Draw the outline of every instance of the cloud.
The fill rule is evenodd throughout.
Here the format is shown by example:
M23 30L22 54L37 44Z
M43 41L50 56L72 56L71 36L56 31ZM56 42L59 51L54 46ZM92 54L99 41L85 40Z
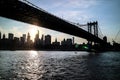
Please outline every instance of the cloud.
M51 0L50 5L47 5L43 7L44 10L44 7L47 11L53 14L66 20L68 20L72 22L76 22L85 23L91 19L92 17L93 19L93 16L87 13L88 8L92 7L96 5L97 5L97 1L95 0L73 0L75 1L71 0ZM39 6L40 8L40 5Z
M47 8L56 8L57 7L57 8L77 8L77 9L81 9L81 8L89 8L96 5L97 4L97 0L51 0L51 2L49 3L49 5L46 5L44 7L47 7ZM50 2L46 0L46 2ZM40 5L38 5L40 7ZM45 4L45 3L44 3ZM48 3L47 4L48 4ZM42 6L43 6L43 5ZM50 6L49 6L50 5Z
M85 10L98 4L98 1L96 0L49 0L51 1L45 0L40 0L42 1L34 0L29 0L30 2L38 6L39 7L44 9L50 13L51 13L58 16L59 17L63 18L67 20L69 20L73 22L79 22L83 23L87 21L91 18L92 18L92 16L85 13L87 12Z
M86 14L86 12L82 11L77 11L68 10L64 11L59 11L54 14L57 15L59 17L71 22L79 23L84 24L94 16Z
M80 8L88 8L92 6L96 5L96 0L76 0L72 1L74 0L69 0L68 6L70 7L71 5L71 7Z

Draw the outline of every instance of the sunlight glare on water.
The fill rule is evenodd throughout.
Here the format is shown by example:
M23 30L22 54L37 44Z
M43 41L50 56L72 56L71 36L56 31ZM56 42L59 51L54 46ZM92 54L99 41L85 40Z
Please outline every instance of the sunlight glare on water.
M16 73L20 74L17 76L22 79L23 78L24 79L37 80L39 76L36 74L39 72L38 68L39 70L39 66L38 53L35 51L29 51L29 54L26 58L26 60L19 62L21 63L15 63L20 66L18 67L22 67L17 70L16 71L15 69ZM16 68L17 68L17 67L16 66ZM18 72L17 73L17 71L18 71Z
M0 80L120 80L120 56L119 52L110 52L100 53L97 55L88 55L92 53L87 52L77 51L78 52L72 51L1 51L0 54Z
M38 55L37 51L30 51L29 53L31 58L35 58L39 56Z

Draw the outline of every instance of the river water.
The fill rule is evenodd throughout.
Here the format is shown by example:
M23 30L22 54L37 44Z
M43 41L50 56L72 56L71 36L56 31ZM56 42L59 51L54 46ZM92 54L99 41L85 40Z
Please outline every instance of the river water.
M0 51L0 80L120 80L120 52L111 52L97 53L96 55L93 53L86 52L64 51ZM93 55L90 55L91 54Z

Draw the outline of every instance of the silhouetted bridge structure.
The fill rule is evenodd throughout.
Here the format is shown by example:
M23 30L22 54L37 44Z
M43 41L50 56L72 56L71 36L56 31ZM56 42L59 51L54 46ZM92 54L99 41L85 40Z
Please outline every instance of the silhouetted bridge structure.
M107 44L107 42L106 42L100 38L98 36L97 32L94 34L96 35L94 35L90 33L91 29L89 27L88 31L86 31L71 23L65 20L55 16L56 15L53 15L44 10L43 10L36 6L30 3L25 0L22 0L27 2L23 2L19 0L0 0L0 16L12 19L19 21L20 21L31 24L43 27L54 30L66 33L72 35L80 37L92 42L104 44ZM88 25L89 26L90 26L89 22Z

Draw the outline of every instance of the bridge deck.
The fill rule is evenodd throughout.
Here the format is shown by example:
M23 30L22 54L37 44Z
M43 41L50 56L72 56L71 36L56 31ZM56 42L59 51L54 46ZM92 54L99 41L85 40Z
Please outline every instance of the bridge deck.
M17 0L10 0L12 1L6 0L0 0L0 11L1 9L0 16L1 16L12 19L20 21L31 24L43 27L54 30L69 34L80 37L86 39L90 41L92 41L100 43L106 43L103 40L97 37L92 34L91 34L84 30L72 24L71 24L68 22L62 19L57 17L42 10L40 10L27 4Z

